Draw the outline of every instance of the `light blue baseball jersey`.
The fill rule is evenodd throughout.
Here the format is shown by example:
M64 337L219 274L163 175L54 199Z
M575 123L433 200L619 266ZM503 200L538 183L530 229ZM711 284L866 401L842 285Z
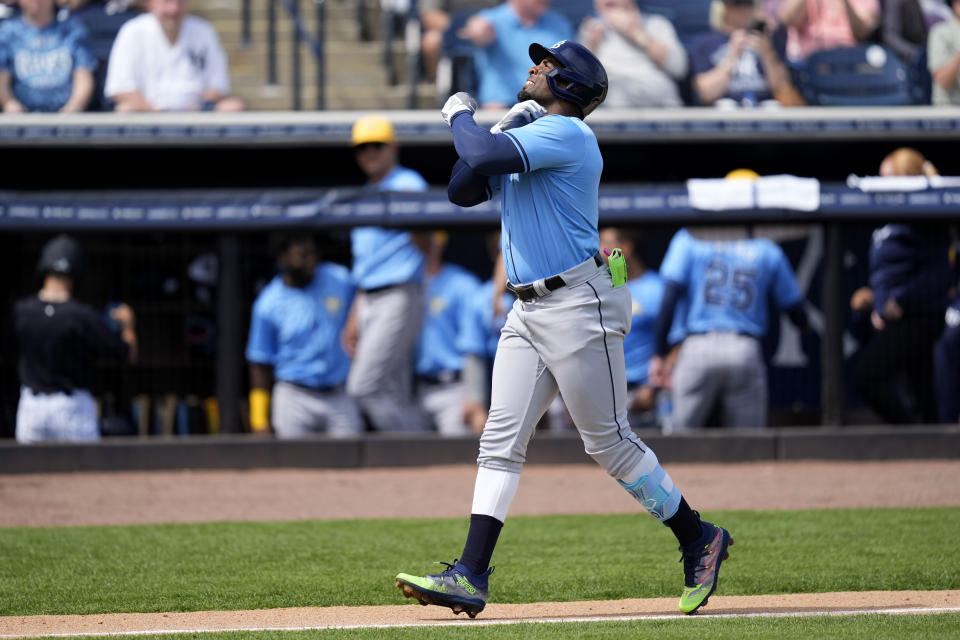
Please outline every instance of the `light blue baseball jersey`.
M444 264L436 275L426 281L426 306L422 330L415 348L416 357L415 370L418 375L435 375L445 371L461 371L463 364L463 354L458 345L458 340L470 318L472 297L480 285L479 279L467 270L455 264Z
M351 233L351 240L353 260L352 278L359 289L374 289L422 279L424 256L412 242L409 232L373 226L355 227ZM379 183L368 187L377 191L414 192L426 191L429 185L416 171L397 165Z
M469 310L461 333L457 342L459 350L464 354L470 354L493 359L496 353L501 331L506 322L506 318L515 300L514 296L509 293L504 293L501 299L501 305L504 310L503 314L495 314L493 301L494 280L488 280L475 289L470 301Z
M628 281L627 285L631 293L632 305L632 320L630 332L624 338L623 345L626 364L626 377L628 384L641 385L646 383L650 360L655 352L655 342L654 327L661 304L664 288L663 281L655 271L647 270L641 276Z
M354 289L347 269L339 264L321 263L317 268L315 277L307 287L301 289L284 285L281 275L275 277L261 292L254 303L246 353L247 361L274 366L275 379L313 387L325 387L339 385L345 381L351 363L341 345L340 338L354 294Z
M84 26L76 20L54 21L42 29L37 29L19 16L0 22L0 70L10 71L12 91L15 97L30 112L55 112L64 106L69 99L73 89L73 72L79 68L94 70L96 62L87 45L87 32Z
M802 301L802 295L791 267L781 248L769 239L753 239L714 242L696 239L684 228L673 237L660 269L661 277L685 287L688 304L686 327L688 333L705 333L713 331L731 331L762 337L768 329L768 303L771 298L779 308L789 308Z
M477 97L480 104L496 102L512 106L517 100L517 95L528 76L528 71L533 65L529 57L527 48L530 42L552 43L573 38L574 34L571 24L562 14L547 10L533 25L523 25L507 2L477 13L490 21L496 32L496 38L491 44L477 50L474 63L477 70L479 83Z
M502 226L501 246L509 280L515 284L528 283L560 273L588 259L597 251L598 189L603 162L594 132L578 118L556 115L547 115L527 125L503 133L513 141L524 160L525 172L491 177L490 187L501 194Z

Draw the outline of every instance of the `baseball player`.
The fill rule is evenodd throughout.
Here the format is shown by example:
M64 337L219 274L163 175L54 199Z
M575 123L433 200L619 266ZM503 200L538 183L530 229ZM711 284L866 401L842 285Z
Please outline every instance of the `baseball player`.
M82 273L82 253L79 245L71 236L59 235L43 246L37 269L44 279L40 292L16 302L13 314L14 335L19 351L18 370L21 386L16 422L15 439L21 443L57 440L68 441L94 441L100 438L96 404L90 392L94 361L101 356L108 356L134 363L137 357L137 341L134 312L124 303L111 310L110 316L119 326L119 333L111 331L100 313L72 296L76 280Z
M348 270L340 265L327 262L318 264L315 241L306 234L291 232L279 234L273 240L273 248L281 271L260 293L254 303L246 352L251 377L250 406L251 430L265 433L271 424L278 438L295 438L318 432L325 432L334 436L356 435L364 430L363 421L353 400L345 393L344 384L351 364L341 345L340 337L354 293Z
M465 395L462 374L464 356L458 344L469 317L472 296L480 284L476 276L458 265L444 262L442 258L448 236L443 232L435 232L431 237L426 258L426 306L422 331L415 348L416 384L420 407L441 436L467 435L471 431L465 419Z
M490 413L480 440L479 465L467 538L462 555L442 573L424 576L398 574L396 584L406 596L476 616L487 603L492 554L519 482L528 443L539 420L559 389L585 445L585 450L656 519L669 526L681 544L686 582L679 608L689 614L701 607L716 588L718 571L732 541L727 530L702 520L689 506L651 449L634 434L627 421L627 399L623 339L630 327L630 291L619 277L616 283L598 251L598 188L603 162L594 133L582 120L603 101L608 83L602 65L585 47L565 40L548 48L535 43L528 48L533 64L515 105L490 132L474 123L475 100L463 92L450 96L440 113L451 128L458 157L447 189L452 203L472 207L500 193L502 207L502 252L510 289L517 297L500 337L493 372Z
M674 235L660 268L665 288L656 326L656 356L651 360L650 379L659 387L669 375L664 359L669 349L667 337L678 300L683 298L688 306L685 321L686 335L673 371L673 420L675 429L703 428L716 402L722 403L722 426L761 428L766 426L767 404L766 370L760 342L768 329L770 299L788 315L801 331L807 331L808 323L803 307L803 297L791 267L781 248L769 239L753 238L734 239L732 235L711 235L709 231L702 232L707 239L698 239L685 228Z
M352 276L358 292L344 336L344 342L353 360L347 382L347 389L376 430L416 430L422 427L419 412L413 399L412 381L413 367L413 346L421 328L423 304L424 235L373 226L353 228L351 235L353 261ZM357 120L352 129L352 141L357 162L367 178L366 189L373 192L418 192L427 190L427 182L415 171L397 164L398 149L393 124L384 117L372 115Z

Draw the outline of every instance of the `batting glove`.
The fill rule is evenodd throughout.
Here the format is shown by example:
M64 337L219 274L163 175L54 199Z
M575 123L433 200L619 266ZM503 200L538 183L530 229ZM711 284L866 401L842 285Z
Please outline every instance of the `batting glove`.
M546 114L546 109L534 100L527 100L516 104L490 129L491 133L495 134L531 123L538 118Z
M467 111L471 114L475 113L478 107L477 101L466 92L459 92L450 96L441 110L441 115L445 123L450 126L455 115L463 111Z

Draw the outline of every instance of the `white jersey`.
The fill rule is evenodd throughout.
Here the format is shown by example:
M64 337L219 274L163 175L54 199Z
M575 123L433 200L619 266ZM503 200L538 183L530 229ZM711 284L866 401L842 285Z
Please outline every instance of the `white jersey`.
M138 92L156 109L167 111L197 110L201 107L204 91L213 90L225 95L231 90L226 54L212 25L204 19L189 14L185 17L176 43L171 44L154 14L146 13L129 21L122 26L114 42L109 59L104 93L109 99L121 93Z

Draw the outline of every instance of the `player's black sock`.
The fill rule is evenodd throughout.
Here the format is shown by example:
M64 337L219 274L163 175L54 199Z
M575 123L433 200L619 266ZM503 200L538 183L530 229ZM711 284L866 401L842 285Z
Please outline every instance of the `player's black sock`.
M702 529L699 516L691 509L683 497L681 497L677 512L670 518L663 522L669 526L678 540L681 546L687 546L701 537L702 533Z
M459 561L475 574L482 574L489 568L489 564L503 524L503 523L490 515L472 514L466 543Z

